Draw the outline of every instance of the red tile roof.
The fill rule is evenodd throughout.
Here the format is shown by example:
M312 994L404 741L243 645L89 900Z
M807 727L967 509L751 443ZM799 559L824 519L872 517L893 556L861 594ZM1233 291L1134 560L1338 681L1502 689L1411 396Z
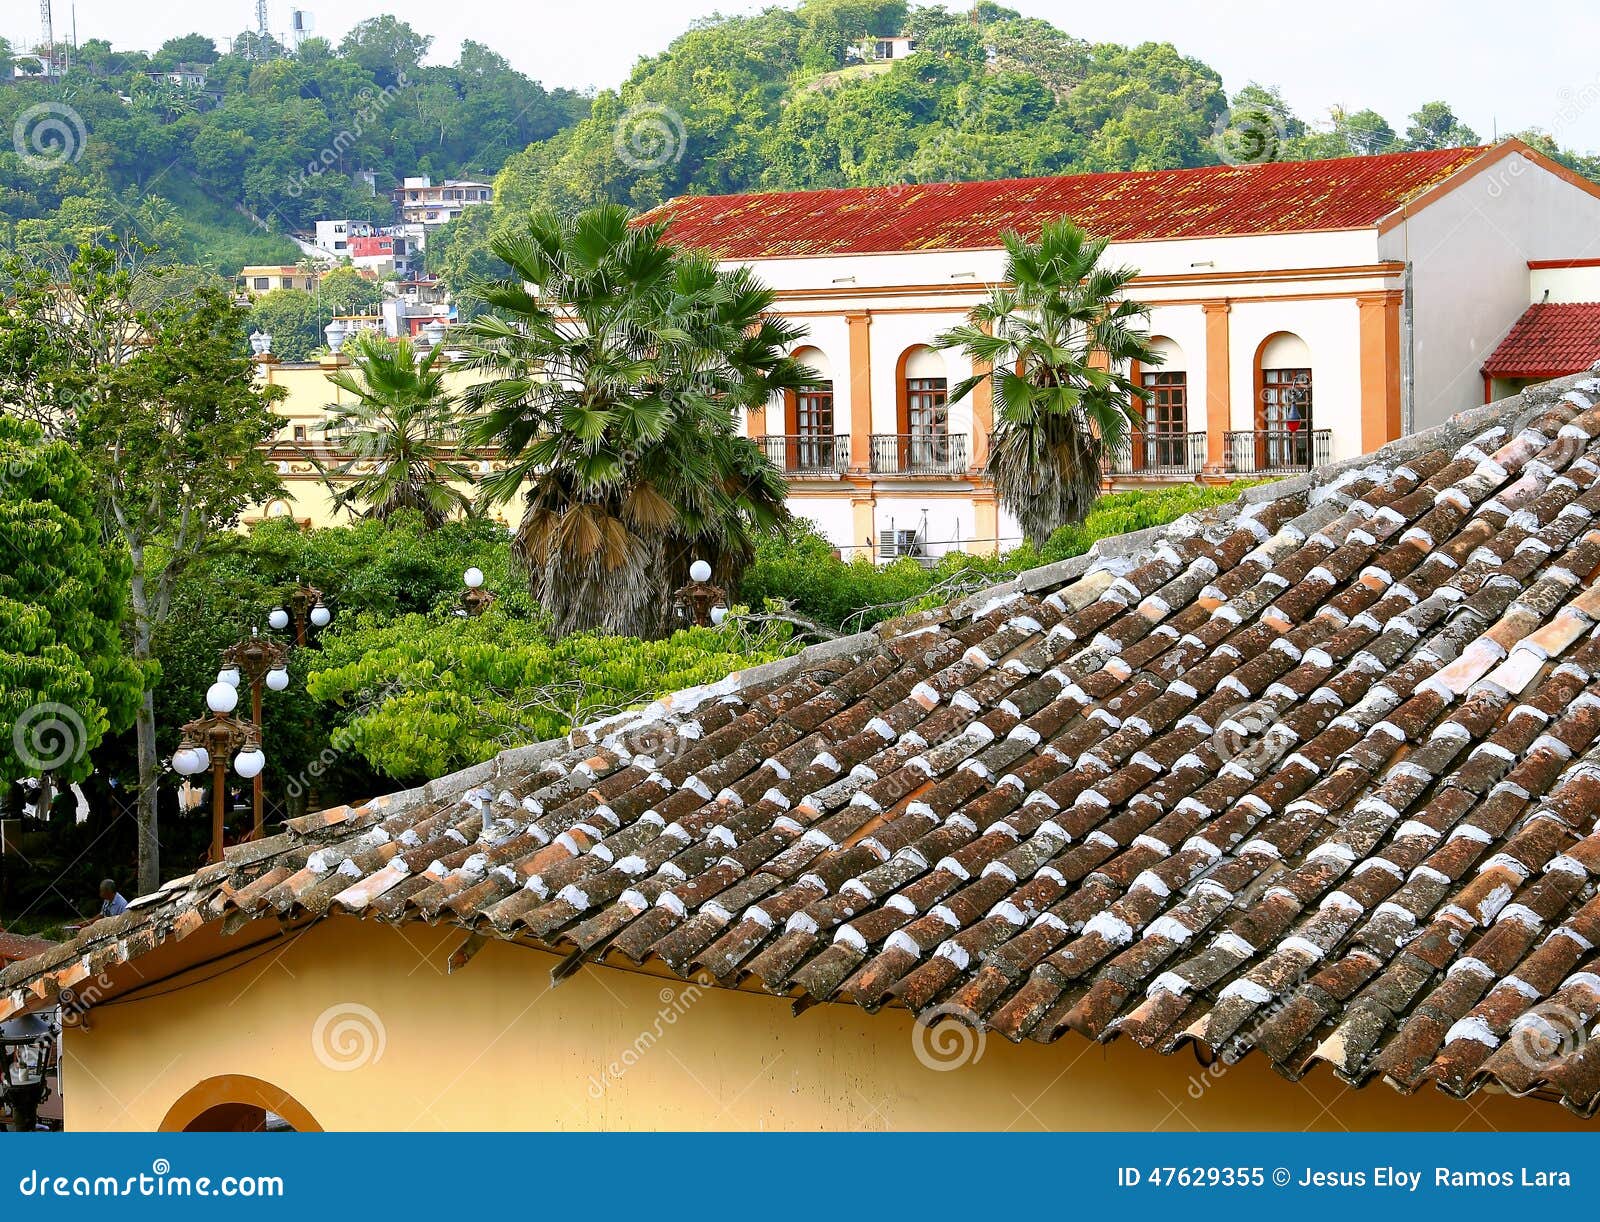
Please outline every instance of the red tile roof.
M727 259L996 247L1007 230L1035 235L1043 222L1065 216L1097 234L1120 241L1350 229L1370 227L1409 200L1482 156L1485 148L1463 148L1325 160L1148 172L1087 174L968 183L946 183L717 196L681 196L646 214L650 219L668 221L671 240Z
M284 835L246 845L38 959L0 971L0 1016L56 1002L62 989L214 922L256 917L443 922L563 954L558 977L586 962L653 965L813 1003L899 1006L1046 1043L1070 1033L1235 1060L1254 1051L1292 1080L1323 1064L1348 1081L1469 1094L1484 1085L1557 1099L1585 1116L1600 1108L1600 827L1600 526L1600 377L1561 381L1328 471L1250 493L1252 499L1024 576L1018 582L572 732L414 791L293 819Z
M54 948L57 944L46 939L11 933L0 928L0 966L13 962L29 959L43 952Z
M1483 373L1495 377L1553 377L1585 371L1600 360L1600 303L1552 303L1531 305L1483 365Z

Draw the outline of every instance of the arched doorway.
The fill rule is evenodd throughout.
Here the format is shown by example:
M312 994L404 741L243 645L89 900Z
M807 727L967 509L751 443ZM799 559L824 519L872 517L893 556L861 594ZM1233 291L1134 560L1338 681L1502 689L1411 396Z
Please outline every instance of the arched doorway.
M1308 468L1312 463L1313 415L1313 373L1310 349L1301 337L1291 332L1280 332L1267 336L1257 348L1254 365L1255 398L1254 411L1254 459L1258 470L1288 470Z
M300 1132L322 1132L322 1127L305 1107L286 1092L263 1080L243 1075L220 1075L202 1081L179 1098L169 1110L160 1127L161 1132L220 1132L263 1131L285 1127Z

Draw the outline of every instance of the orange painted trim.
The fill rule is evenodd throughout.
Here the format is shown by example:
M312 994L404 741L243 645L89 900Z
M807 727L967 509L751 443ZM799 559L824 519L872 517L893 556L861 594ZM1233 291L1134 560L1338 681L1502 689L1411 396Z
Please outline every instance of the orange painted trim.
M1225 433L1231 427L1230 352L1229 317L1231 306L1228 302L1204 304L1206 379L1205 392L1207 439L1207 465L1221 470L1225 459Z
M1384 289L1368 286L1311 292L1268 294L1227 294L1215 297L1159 298L1131 298L1143 306L1157 308L1312 301L1351 300ZM870 312L875 315L962 314L966 310L956 306L874 306ZM837 308L807 310L777 309L770 311L773 315L789 319L813 317L834 318L854 312L854 307L841 306Z
M180 1097L167 1112L159 1127L160 1132L182 1132L209 1109L230 1104L262 1108L282 1117L298 1132L323 1132L322 1127L305 1107L281 1089L255 1077L229 1074L205 1079Z
M1527 267L1531 270L1549 270L1600 267L1600 258L1574 258L1567 259L1527 260Z
M910 356L926 345L912 345L901 352L896 362L895 379L896 422L895 433L902 435L910 434L909 408L909 392L907 382L907 368Z
M1363 453L1372 453L1400 435L1400 379L1399 375L1400 313L1400 293L1385 293L1359 298L1359 368L1361 443Z
M1377 232L1381 235L1389 232L1425 208L1513 154L1521 154L1536 165L1595 198L1600 200L1600 186L1548 157L1519 139L1511 137L1499 142L1484 154L1401 206L1377 222Z
M1262 269L1245 271L1174 273L1136 276L1130 283L1136 286L1153 287L1200 284L1245 284L1262 281L1299 281L1400 275L1403 271L1403 262L1390 260L1370 264L1284 269ZM991 289L1014 287L1005 281L988 282L969 281L959 284L940 283L902 284L841 288L778 289L774 294L778 300L835 299L907 295L943 295L985 298Z
M870 437L872 429L871 392L870 312L863 310L847 312L849 354L851 466L863 470L870 468Z
M1490 375L1486 373L1482 375L1484 395L1483 404L1488 404L1493 402L1493 384L1494 378Z

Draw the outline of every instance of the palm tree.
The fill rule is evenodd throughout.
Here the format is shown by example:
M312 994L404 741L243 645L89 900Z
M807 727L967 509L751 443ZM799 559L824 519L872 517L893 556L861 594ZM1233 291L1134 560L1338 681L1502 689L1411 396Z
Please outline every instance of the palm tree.
M1059 526L1082 521L1099 497L1103 454L1118 447L1141 417L1135 401L1146 396L1124 371L1134 361L1153 366L1162 360L1137 324L1148 317L1148 309L1121 296L1136 269L1099 266L1109 240L1092 237L1068 220L1045 224L1036 244L1013 233L1002 238L1007 252L1005 280L1012 287L993 289L989 299L970 312L970 322L940 335L935 346L960 349L991 369L960 382L951 399L959 400L988 378L994 383L995 427L987 467L998 501L1016 517L1028 541L1039 548Z
M472 499L456 485L472 483L471 471L456 459L461 441L456 405L445 387L441 345L421 355L407 338L393 343L365 334L354 342L350 365L328 379L353 397L351 402L332 407L324 431L331 444L346 457L326 475L334 492L334 508L361 517L385 520L403 508L419 512L430 526L438 526L454 514L471 512Z
M775 296L746 269L721 271L708 259L667 246L660 224L633 225L620 206L604 205L568 219L539 210L521 228L493 237L489 249L512 270L510 277L475 289L488 311L461 328L469 366L489 375L465 392L471 443L496 447L507 464L482 482L482 498L490 505L525 498L514 546L536 596L562 633L596 626L615 633L656 636L671 630L671 596L695 559L705 558L723 584L732 584L761 536L786 528L785 483L777 468L737 428L739 414L816 376L786 354L804 330L767 314Z

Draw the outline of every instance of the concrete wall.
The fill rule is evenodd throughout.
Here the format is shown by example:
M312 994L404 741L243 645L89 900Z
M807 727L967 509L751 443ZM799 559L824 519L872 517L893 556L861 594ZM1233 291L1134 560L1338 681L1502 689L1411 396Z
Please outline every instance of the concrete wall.
M1530 295L1529 260L1577 259L1600 256L1600 200L1517 151L1493 160L1485 158L1477 172L1389 230L1378 243L1380 256L1412 263L1415 328L1415 429L1424 429L1484 400L1480 365L1524 311Z
M67 1128L144 1130L185 1125L202 1106L251 1101L217 1079L255 1078L269 1085L281 1114L303 1114L327 1130L678 1129L920 1129L1059 1130L1583 1128L1585 1124L1554 1104L1481 1095L1466 1104L1429 1091L1404 1099L1379 1083L1355 1092L1320 1069L1300 1085L1283 1081L1256 1059L1208 1072L1186 1053L1164 1058L1123 1041L1104 1047L1071 1036L1050 1046L976 1037L960 1028L917 1029L905 1012L824 1003L795 1018L783 998L694 986L641 972L591 967L551 989L552 956L492 940L466 967L446 975L445 958L465 937L460 930L409 924L399 928L342 917L171 979L152 955L141 961L149 988L91 1011L89 1029L66 1032L64 1074ZM180 946L193 962L270 932L263 921L230 939L202 929Z

